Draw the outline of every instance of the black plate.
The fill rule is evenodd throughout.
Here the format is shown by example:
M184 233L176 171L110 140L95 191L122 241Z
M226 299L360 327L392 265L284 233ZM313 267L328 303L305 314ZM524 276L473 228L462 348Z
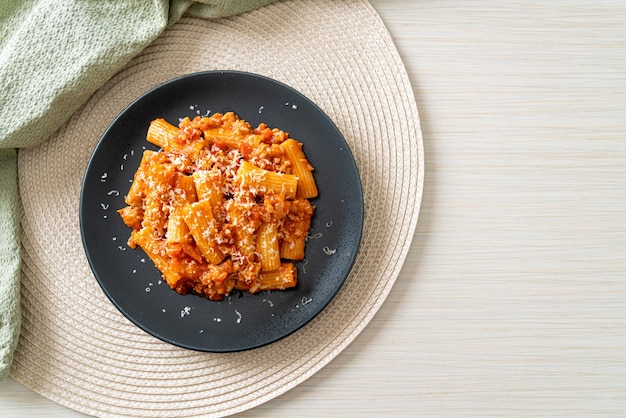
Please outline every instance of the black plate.
M243 72L217 71L185 75L158 86L137 99L115 119L100 140L89 162L83 182L80 206L80 225L84 248L94 274L105 294L126 317L145 331L162 340L178 346L199 351L226 352L255 348L274 342L296 331L317 315L332 299L341 287L353 265L359 245L363 224L363 195L356 164L345 140L331 120L311 101L290 87L266 77ZM115 211L125 205L124 200L144 149L157 149L145 140L150 121L160 116L176 125L180 118L232 111L255 126L262 122L285 131L304 144L304 150L315 170L314 174L320 193L312 202L316 207L309 239L305 248L306 259L298 263L298 286L292 289L254 294L235 292L220 303L194 295L179 295L163 282L159 272L141 249L132 250L126 246L130 231Z

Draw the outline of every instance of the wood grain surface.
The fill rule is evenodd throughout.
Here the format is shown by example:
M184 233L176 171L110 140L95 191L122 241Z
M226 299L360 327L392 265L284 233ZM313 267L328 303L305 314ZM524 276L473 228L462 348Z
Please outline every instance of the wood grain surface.
M555 1L550 2L431 0L371 0L387 26L407 67L420 112L426 155L426 175L422 209L411 250L391 294L371 323L343 353L310 379L276 399L239 415L243 417L516 416L626 416L626 1ZM11 379L0 384L0 416L78 417L83 415L51 402Z

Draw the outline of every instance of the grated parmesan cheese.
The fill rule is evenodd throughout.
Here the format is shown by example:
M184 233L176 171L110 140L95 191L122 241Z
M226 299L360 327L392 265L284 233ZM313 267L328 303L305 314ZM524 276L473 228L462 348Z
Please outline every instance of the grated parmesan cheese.
M183 318L185 316L190 315L191 309L189 306L185 306L180 312L180 318Z

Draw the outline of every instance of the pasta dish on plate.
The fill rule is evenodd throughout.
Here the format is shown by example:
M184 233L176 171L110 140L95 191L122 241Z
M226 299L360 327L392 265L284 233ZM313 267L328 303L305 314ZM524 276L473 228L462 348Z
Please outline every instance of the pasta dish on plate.
M219 302L235 289L254 293L264 290L281 290L297 286L297 271L294 261L303 259L305 243L315 209L308 200L319 195L311 167L302 149L302 144L278 128L271 128L262 122L255 128L231 112L181 119L177 127L161 117L152 121L147 132L147 141L160 147L159 151L145 150L125 200L126 206L118 211L125 224L132 229L128 243L130 248L141 247L158 268L167 284L179 294L194 293Z

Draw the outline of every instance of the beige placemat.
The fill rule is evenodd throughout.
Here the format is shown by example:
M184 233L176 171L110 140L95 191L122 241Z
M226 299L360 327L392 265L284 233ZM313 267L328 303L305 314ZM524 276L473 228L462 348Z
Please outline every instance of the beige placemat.
M103 87L57 134L39 148L20 150L18 171L21 200L23 255L22 299L23 329L10 376L44 396L76 410L98 416L224 416L248 409L274 398L305 380L338 355L366 326L388 295L406 256L416 226L423 187L424 160L417 107L404 66L382 21L366 0L295 0L274 4L240 16L212 21L184 17ZM199 353L170 346L141 331L119 313L102 292L90 270L81 243L78 214L81 179L92 151L107 126L132 100L159 83L186 73L214 69L232 69L258 73L285 82L313 100L333 119L351 147L360 170L365 197L365 223L362 244L353 270L335 300L313 321L289 337L265 347L245 352L224 354Z

